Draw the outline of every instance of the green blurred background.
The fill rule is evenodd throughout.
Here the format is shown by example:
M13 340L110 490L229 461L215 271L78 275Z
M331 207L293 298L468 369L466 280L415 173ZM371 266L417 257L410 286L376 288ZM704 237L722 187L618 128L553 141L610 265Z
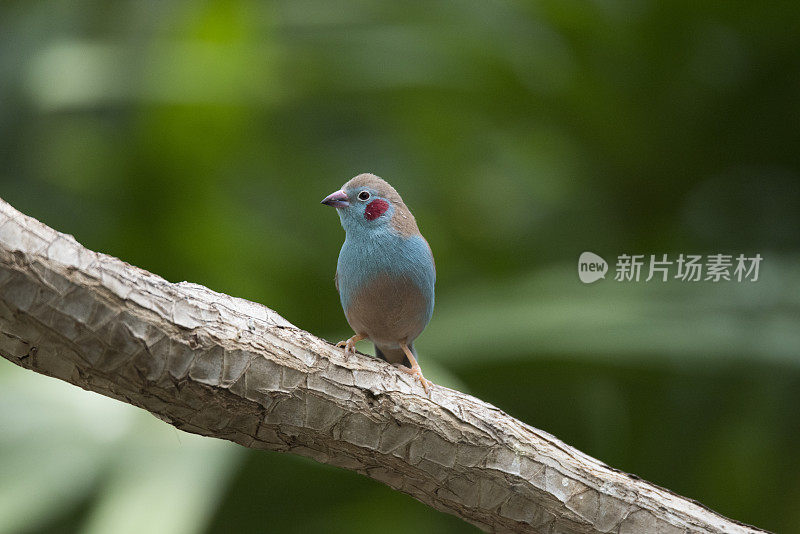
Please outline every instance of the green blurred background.
M356 173L372 171L394 184L413 211L435 254L438 270L437 311L418 343L422 366L434 380L472 393L603 461L695 499L724 514L774 531L800 531L800 3L624 0L507 2L220 1L3 1L0 5L0 198L96 250L114 255L175 281L187 280L266 304L295 324L335 342L349 334L332 282L343 233L335 213L318 202ZM259 452L178 432L144 412L0 362L0 533L473 532L474 528L356 474L285 455ZM575 263L585 249L614 261L619 254L760 253L764 258L758 283L615 282L579 283Z

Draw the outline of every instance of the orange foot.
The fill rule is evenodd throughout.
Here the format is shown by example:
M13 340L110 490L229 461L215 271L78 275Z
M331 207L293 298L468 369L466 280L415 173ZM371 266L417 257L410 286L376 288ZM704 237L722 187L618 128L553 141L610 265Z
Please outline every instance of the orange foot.
M402 364L394 364L402 371L413 376L419 380L425 391L426 395L430 394L429 388L431 384L431 382L424 378L421 369L416 360L413 354L406 344L400 344L401 349L403 350L411 365L410 369Z
M357 334L346 340L341 341L336 344L337 347L344 347L344 354L345 358L348 358L350 353L355 354L355 344L356 342L366 338L368 336Z

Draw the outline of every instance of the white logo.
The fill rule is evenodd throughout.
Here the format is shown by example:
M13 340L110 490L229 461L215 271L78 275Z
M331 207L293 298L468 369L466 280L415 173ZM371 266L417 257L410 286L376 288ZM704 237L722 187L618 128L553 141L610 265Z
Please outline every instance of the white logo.
M614 281L619 282L649 282L653 280L663 282L674 279L683 282L740 282L744 281L757 282L759 278L760 265L764 258L758 253L753 256L726 254L710 254L704 255L679 253L677 257L666 254L620 254L616 260ZM581 281L586 284L591 284L604 277L608 271L608 265L603 258L591 252L585 251L578 258L578 274Z
M590 284L604 277L608 269L608 264L603 258L591 252L586 251L580 255L578 263L578 274L581 281L586 284Z

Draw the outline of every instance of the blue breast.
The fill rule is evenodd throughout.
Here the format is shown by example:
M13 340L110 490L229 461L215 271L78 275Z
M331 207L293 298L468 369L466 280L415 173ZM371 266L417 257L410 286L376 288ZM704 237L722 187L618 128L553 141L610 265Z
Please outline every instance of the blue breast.
M425 325L430 319L434 306L435 267L430 249L422 236L418 235L407 237L398 234L389 226L378 228L347 228L345 241L339 255L337 269L338 283L341 303L344 310L348 309L351 299L357 290L379 275L385 273L391 276L407 276L417 285L428 303L427 309L423 311Z

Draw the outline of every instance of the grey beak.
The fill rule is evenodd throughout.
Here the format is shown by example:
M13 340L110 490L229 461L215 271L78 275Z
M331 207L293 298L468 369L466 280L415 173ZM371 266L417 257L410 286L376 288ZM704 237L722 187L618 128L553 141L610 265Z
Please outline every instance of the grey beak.
M329 195L322 200L321 203L329 206L337 208L341 208L349 206L348 196L343 190L339 190Z

